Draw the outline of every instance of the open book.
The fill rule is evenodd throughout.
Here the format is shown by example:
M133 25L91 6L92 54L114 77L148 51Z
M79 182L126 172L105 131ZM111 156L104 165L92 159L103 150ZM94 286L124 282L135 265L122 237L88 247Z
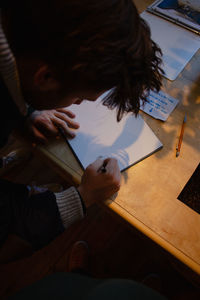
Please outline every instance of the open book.
M121 171L142 160L161 148L162 144L145 122L141 116L136 117L132 114L128 114L122 118L121 122L117 122L116 117L116 110L110 110L105 106L102 105L101 101L105 94L104 94L95 101L96 102L85 101L80 105L74 105L70 106L70 110L76 114L76 121L80 123L80 128L75 132L77 133L75 138L68 141L70 146L84 169L93 162L100 156L104 158L113 157L117 159Z

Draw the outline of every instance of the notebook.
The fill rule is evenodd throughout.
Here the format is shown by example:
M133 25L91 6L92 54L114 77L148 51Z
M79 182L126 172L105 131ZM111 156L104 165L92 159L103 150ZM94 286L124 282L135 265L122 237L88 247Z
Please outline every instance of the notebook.
M81 105L74 105L70 106L70 110L76 114L76 121L80 123L80 127L76 132L76 137L68 142L75 155L84 169L91 163L94 162L101 155L104 159L110 157L117 158L121 172L134 164L135 164L162 148L162 144L140 115L136 118L133 114L128 114L118 123L116 119L116 110L110 110L102 104L102 100L105 94L104 94L95 101L96 102L86 101L82 102Z

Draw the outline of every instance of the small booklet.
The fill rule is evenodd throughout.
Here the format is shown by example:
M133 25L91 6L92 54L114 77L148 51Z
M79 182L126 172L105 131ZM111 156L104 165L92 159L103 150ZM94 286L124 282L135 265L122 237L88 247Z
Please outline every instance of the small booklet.
M165 122L178 103L179 101L176 99L167 94L162 91L159 91L158 93L151 91L147 99L148 101L143 106L141 102L141 106L140 109L146 113L157 119L159 119Z
M157 0L151 5L147 8L147 11L166 19L180 26L192 31L193 32L200 35L200 0Z

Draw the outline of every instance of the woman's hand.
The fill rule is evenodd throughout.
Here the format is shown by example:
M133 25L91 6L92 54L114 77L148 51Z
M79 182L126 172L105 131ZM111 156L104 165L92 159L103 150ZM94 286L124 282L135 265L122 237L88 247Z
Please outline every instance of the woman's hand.
M83 175L81 183L78 190L86 205L88 206L95 202L102 201L107 199L117 192L120 188L120 181L121 175L119 167L116 159L112 158L107 158L106 160L98 159L87 167ZM101 166L105 166L105 172L101 172Z
M79 124L73 120L75 118L75 114L66 108L60 108L58 109L38 111L37 110L32 113L27 119L26 125L27 125L29 133L36 142L45 143L47 142L49 137L54 136L59 136L58 127L61 127L66 135L70 138L71 138L75 137L75 133L73 129L77 129L79 128Z

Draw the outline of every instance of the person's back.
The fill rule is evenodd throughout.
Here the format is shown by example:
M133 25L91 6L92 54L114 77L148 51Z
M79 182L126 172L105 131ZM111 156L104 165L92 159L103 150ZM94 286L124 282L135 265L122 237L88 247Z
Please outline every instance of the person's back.
M149 90L160 90L162 71L160 67L161 59L161 52L158 46L151 40L149 27L140 17L132 0L42 0L23 0L19 1L9 0L2 9L2 17L1 32L5 32L8 42L6 47L10 46L14 58L13 62L16 81L15 86L22 88L19 92L23 99L18 100L8 82L4 81L1 93L5 93L6 85L11 96L2 97L1 106L6 108L1 113L3 117L1 121L0 138L1 144L5 143L9 134L17 125L11 121L18 118L24 122L23 127L28 127L32 135L43 142L47 140L49 135L59 135L58 127L62 127L66 134L73 135L71 128L77 129L79 125L73 120L75 116L66 108L74 103L79 104L85 99L93 102L105 91L112 88L112 92L104 99L104 103L109 109L117 108L117 121L121 119L124 112L138 113L141 100L146 101ZM85 204L89 205L95 201L102 201L108 198L120 189L120 173L117 161L110 157L105 160L98 160L90 165L85 171L80 185L77 189L73 187L60 193L43 192L37 196L30 195L26 186L15 189L15 197L3 189L5 182L0 182L0 193L2 189L2 206L14 216L14 220L7 220L5 228L9 228L8 232L2 233L4 237L9 233L18 228L16 233L31 243L36 248L42 247L75 221L84 217L86 212ZM3 79L5 65L0 60L0 75ZM98 171L102 164L106 165L107 172L103 173ZM3 53L3 48L0 44L0 53ZM31 109L25 113L27 105ZM10 191L13 185L9 182Z

